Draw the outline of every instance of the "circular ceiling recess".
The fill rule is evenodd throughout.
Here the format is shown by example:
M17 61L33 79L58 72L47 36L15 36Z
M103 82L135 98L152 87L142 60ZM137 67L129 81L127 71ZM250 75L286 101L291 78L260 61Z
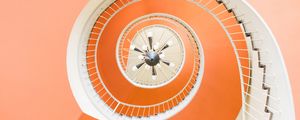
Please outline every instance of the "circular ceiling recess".
M268 64L264 64L265 57L264 48L273 48L269 46L257 46L259 38L255 37L260 35L272 36L270 33L256 32L256 28L267 29L259 20L245 2L237 0L201 0L197 1L191 0L90 0L78 18L71 33L67 56L68 74L72 90L76 100L83 112L97 119L180 119L210 119L215 120L226 119L260 119L279 118L293 112L276 114L280 109L289 110L284 106L278 106L274 98L289 98L280 93L276 94L271 90L288 91L286 87L278 88L272 87L273 83L268 83L267 73L279 75L284 72L273 69ZM272 45L274 40L269 37L271 42L267 45ZM244 6L242 9L232 6ZM281 85L289 85L283 81ZM240 11L250 14L243 15ZM246 18L240 16L251 16ZM275 47L273 51L278 51Z
M169 18L165 15L161 14L151 14L153 15L148 15L138 18L128 25L123 31L119 39L119 43L117 45L117 61L123 74L130 82L138 87L149 88L154 88L163 86L169 83L176 78L181 71L184 65L185 57L185 49L184 44L192 44L196 45L196 43L188 30L183 31L179 26L181 24L171 18ZM194 54L199 54L199 51L195 49ZM192 38L186 37L183 35L191 36ZM199 67L199 64L198 64L193 67ZM181 39L184 38L185 40Z

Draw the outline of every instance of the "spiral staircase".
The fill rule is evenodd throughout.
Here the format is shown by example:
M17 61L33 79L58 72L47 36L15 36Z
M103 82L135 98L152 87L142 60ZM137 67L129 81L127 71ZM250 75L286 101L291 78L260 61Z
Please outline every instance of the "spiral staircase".
M86 7L76 21L70 37L67 60L69 80L75 98L83 112L97 119L231 119L254 120L293 120L295 115L289 81L280 51L275 39L269 29L257 13L243 0L103 0L90 0Z

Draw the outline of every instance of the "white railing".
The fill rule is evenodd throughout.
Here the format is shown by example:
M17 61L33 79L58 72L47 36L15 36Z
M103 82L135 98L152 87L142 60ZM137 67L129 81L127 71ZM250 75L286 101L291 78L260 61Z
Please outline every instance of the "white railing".
M265 94L266 98L265 104L264 106L265 108L264 112L270 114L269 119L279 120L288 119L295 119L293 104L290 86L288 77L284 63L279 49L275 39L268 27L261 18L255 11L246 1L242 0L226 0L225 4L228 6L228 9L232 9L232 11L236 13L237 19L240 20L245 32L250 39L252 46L252 51L257 54L257 61L251 60L257 62L251 64L258 64L258 69L256 69L252 68L252 71L257 71L261 69L263 73L261 73L262 79L262 86L249 86L252 90L260 88L267 92L262 93L257 91L257 94ZM264 100L262 98L249 97L251 99ZM256 82L253 78L253 76L246 76L254 80L251 82ZM247 114L251 114L251 113L244 111ZM253 119L253 116L256 117L256 114L251 116Z

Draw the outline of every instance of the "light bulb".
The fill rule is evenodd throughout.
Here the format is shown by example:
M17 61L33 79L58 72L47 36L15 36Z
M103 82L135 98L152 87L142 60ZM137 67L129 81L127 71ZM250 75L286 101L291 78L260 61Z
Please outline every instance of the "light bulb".
M133 44L131 45L130 46L130 50L134 50L135 49L135 45Z

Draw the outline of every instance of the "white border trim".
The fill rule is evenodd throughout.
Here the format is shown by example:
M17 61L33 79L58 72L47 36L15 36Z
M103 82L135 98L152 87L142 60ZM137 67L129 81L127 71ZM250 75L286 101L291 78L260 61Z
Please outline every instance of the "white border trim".
M67 50L67 59L66 57L67 64L67 68L68 78L72 92L74 96L76 101L79 105L83 112L93 117L101 119L105 119L105 117L95 108L86 91L85 90L83 82L82 82L80 74L81 74L79 60L80 59L79 52L78 47L79 49L81 38L82 40L82 34L86 32L84 32L86 25L89 20L91 16L98 7L98 5L103 3L103 0L90 0L85 7L81 12L79 16L76 20L72 29L72 31L70 35Z

